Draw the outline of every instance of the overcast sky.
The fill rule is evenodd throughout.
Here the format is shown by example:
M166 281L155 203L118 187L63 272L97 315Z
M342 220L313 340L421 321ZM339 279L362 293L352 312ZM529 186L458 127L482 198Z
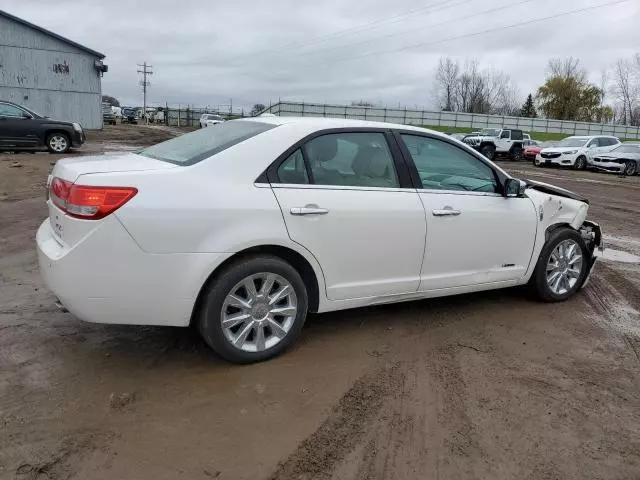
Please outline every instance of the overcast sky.
M523 97L543 82L548 58L577 56L597 84L602 71L620 57L628 57L640 49L640 0L630 0L601 8L545 20L534 20L592 6L610 4L617 0L316 0L310 3L299 0L128 0L1 0L2 9L105 54L109 70L103 80L103 93L117 97L123 104L134 105L143 103L136 64L146 61L155 66L148 97L151 104L192 104L196 106L228 104L231 97L235 105L249 105L285 99L327 103L342 103L361 99L386 105L433 106L431 81L436 63L442 55L460 59L477 58L483 66L507 71ZM529 25L501 28L529 21Z

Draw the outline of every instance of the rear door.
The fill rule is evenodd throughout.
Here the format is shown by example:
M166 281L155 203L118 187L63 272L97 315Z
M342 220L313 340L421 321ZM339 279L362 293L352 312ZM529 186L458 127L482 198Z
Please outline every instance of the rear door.
M392 136L384 130L339 130L321 133L291 149L269 169L269 179L282 211L290 238L304 247L318 260L325 278L327 296L331 301L367 297L373 297L416 292L419 286L421 266L425 242L425 213L416 190L411 187L407 171Z
M537 228L537 219L534 205L529 198L506 198L502 196L498 176L490 165L465 149L442 139L407 132L401 134L402 147L411 164L415 180L421 187L418 191L426 212L427 236L421 276L420 291L424 291L519 280L525 273L531 260Z

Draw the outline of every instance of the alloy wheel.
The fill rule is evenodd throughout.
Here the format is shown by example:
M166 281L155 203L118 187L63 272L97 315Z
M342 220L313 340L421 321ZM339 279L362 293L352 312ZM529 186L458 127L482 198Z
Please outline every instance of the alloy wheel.
M637 167L636 162L632 161L628 161L625 166L624 171L625 175L631 176L635 175L637 172Z
M557 245L551 254L547 262L546 275L547 285L554 294L559 295L563 295L573 289L581 275L584 261L581 247L575 240L569 239L561 242Z
M49 140L49 145L51 149L57 152L64 152L67 148L68 143L66 138L62 135L53 135Z
M285 338L293 326L298 312L297 305L297 297L293 286L283 277L274 273L262 272L247 277L236 284L225 298L222 307L221 317L222 329L228 342L235 347L245 352L260 352L272 348Z

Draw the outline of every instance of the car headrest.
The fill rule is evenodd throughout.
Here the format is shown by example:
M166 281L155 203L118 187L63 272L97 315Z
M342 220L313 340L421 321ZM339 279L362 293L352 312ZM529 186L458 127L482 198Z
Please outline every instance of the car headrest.
M325 135L324 136L318 137L311 141L308 145L307 152L309 155L311 162L319 162L323 163L333 159L336 156L338 147L336 135Z

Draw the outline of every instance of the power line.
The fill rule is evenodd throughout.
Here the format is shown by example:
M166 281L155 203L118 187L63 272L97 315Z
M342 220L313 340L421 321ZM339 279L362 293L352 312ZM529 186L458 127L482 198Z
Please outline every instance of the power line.
M295 68L321 65L331 63L335 63L372 56L379 56L420 47L436 45L450 41L474 37L503 30L511 29L558 18L584 12L616 5L629 2L631 0L617 0L615 1L597 5L568 11L544 17L508 25L502 26L462 35L442 39L434 41L408 45L403 47L367 53L323 62L303 64L296 65Z
M236 56L221 60L211 57L201 60L196 64L208 63L213 60L222 61L231 60L229 61L242 60L258 56L271 55L299 48L304 48L313 45L326 42L337 38L356 34L360 32L403 21L408 17L422 15L436 11L444 10L467 3L474 0L463 0L457 3L451 3L451 0L445 0L434 3L383 19L378 20L358 26L353 28L341 30L325 36L319 36L303 42L283 45L274 49L267 49ZM435 9L435 8L443 5L443 8Z
M145 61L143 64L137 64L137 66L144 68L141 70L137 70L137 72L143 74L143 80L139 81L143 89L143 112L145 123L148 123L147 112L146 105L147 107L147 89L150 83L146 78L154 73L151 69L154 67L152 65L148 65Z
M476 18L479 16L488 14L503 10L505 8L512 8L524 4L532 2L536 0L522 0L515 3L510 2L491 9L476 12L466 16L458 17L448 20L431 24L422 25L418 28L402 30L404 31L389 34L370 39L363 40L358 42L340 45L319 50L321 52L332 50L350 48L367 43L400 36L417 31L424 30L425 28L438 27L453 23L455 23L472 18ZM472 0L465 0L457 4L451 4L451 6L458 6L463 3L467 3ZM314 51L310 53L318 53L318 51Z

